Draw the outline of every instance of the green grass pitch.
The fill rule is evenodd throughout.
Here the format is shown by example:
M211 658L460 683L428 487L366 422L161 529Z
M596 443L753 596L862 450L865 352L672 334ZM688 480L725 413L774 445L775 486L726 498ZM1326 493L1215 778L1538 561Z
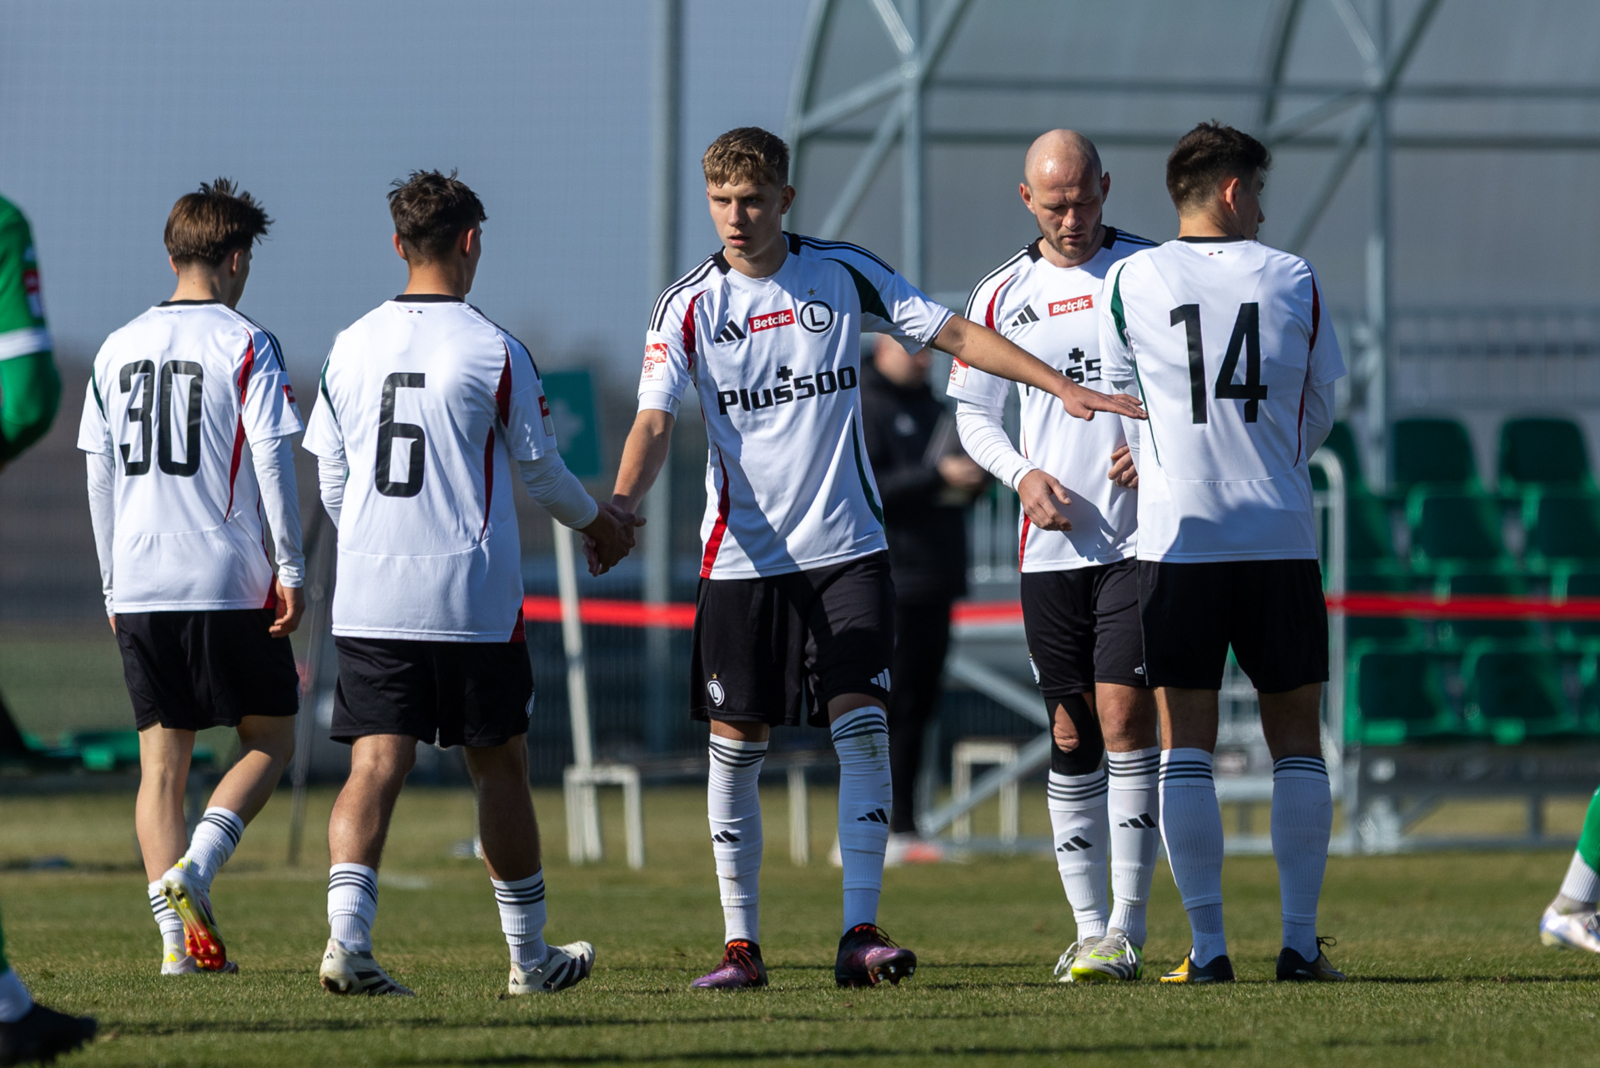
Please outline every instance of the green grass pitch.
M218 916L241 975L163 978L132 839L131 797L0 799L0 890L10 957L43 1002L100 1017L103 1039L68 1064L205 1066L396 1065L1056 1064L1317 1065L1594 1064L1600 959L1541 948L1534 928L1567 863L1556 853L1333 859L1323 900L1323 931L1340 939L1332 957L1355 981L1311 988L1271 982L1277 943L1277 881L1269 858L1229 858L1225 875L1232 952L1241 981L1230 988L1162 988L1152 977L1186 950L1184 916L1166 868L1154 880L1148 981L1116 987L1057 985L1050 971L1073 929L1053 865L1032 855L887 872L882 925L921 957L918 975L898 988L836 990L831 977L839 911L838 870L789 864L783 792L769 793L762 940L773 981L766 992L693 993L686 984L714 963L722 931L699 790L647 792L648 868L634 874L617 859L577 870L565 862L560 796L542 791L535 797L551 839L546 860L551 940L590 939L598 949L591 980L559 996L502 1001L506 955L482 864L450 858L450 845L471 835L472 799L463 791L416 790L403 796L387 853L375 940L379 960L420 995L414 999L338 999L318 989L315 968L326 935L323 836L331 792L313 793L307 861L297 871L284 867L286 790L257 821L214 889ZM826 789L813 791L813 857L825 857L833 819ZM73 869L15 871L20 859L65 854ZM1043 829L1042 797L1025 793L1025 834ZM607 809L608 845L620 855L620 818Z

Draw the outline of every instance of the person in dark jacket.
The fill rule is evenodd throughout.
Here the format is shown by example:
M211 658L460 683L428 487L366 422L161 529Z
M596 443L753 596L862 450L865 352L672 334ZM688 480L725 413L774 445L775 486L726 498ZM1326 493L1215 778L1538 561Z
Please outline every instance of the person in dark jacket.
M862 400L867 448L882 502L891 568L897 596L896 636L888 714L893 805L888 863L940 860L938 846L918 839L913 810L914 789L921 763L925 725L937 710L949 638L952 601L966 593L967 554L964 510L987 482L987 473L962 452L951 414L928 385L931 349L910 353L886 335L875 335L873 359L862 363Z

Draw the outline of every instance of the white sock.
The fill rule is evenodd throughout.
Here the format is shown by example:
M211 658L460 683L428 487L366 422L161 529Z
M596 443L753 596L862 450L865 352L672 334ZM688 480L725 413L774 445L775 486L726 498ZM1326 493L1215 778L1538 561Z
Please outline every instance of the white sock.
M150 907L162 937L164 954L175 952L180 957L186 954L186 944L182 921L178 915L168 904L162 890L161 882L157 880L148 884L147 889Z
M1196 748L1178 748L1161 753L1159 777L1159 821L1173 874L1192 928L1191 961L1200 968L1228 952L1222 921L1221 875L1223 858L1223 833L1212 768L1212 753Z
M195 830L185 857L190 861L189 870L207 893L216 874L232 855L244 831L244 821L235 813L220 806L206 809Z
M1157 781L1160 763L1159 746L1127 752L1107 754L1108 788L1107 808L1110 826L1112 907L1110 926L1124 932L1134 944L1141 946L1146 942L1146 911L1159 843L1159 801Z
M1109 834L1107 807L1107 776L1103 768L1089 774L1073 776L1050 771L1047 778L1047 806L1052 827L1058 871L1068 900L1072 907L1079 940L1105 936L1108 919L1107 884L1107 849Z
M843 876L843 906L844 932L860 924L876 924L892 801L886 712L870 705L846 713L834 722L830 731L840 764L838 830Z
M758 780L769 743L744 741L714 736L709 741L710 763L707 793L708 816L725 923L725 941L744 940L759 944L759 876L763 854L763 835Z
M1325 873L1332 822L1332 805L1329 781L1323 757L1290 756L1275 760L1271 815L1271 838L1280 880L1283 945L1294 950L1310 962L1318 957L1316 925L1318 904Z
M549 951L542 935L546 922L545 885L541 869L532 876L521 880L505 881L491 879L500 916L502 930L507 940L512 963L526 971L536 968L545 961Z
M328 896L328 915L332 936L348 950L354 952L371 952L371 929L377 913L377 874L374 868L352 863L334 864L330 869Z
M8 968L0 974L0 1023L14 1023L22 1019L31 1010L33 1003L31 996L23 983L12 969Z
M1600 899L1600 874L1590 867L1580 854L1575 852L1559 893L1574 902L1583 903L1593 907Z

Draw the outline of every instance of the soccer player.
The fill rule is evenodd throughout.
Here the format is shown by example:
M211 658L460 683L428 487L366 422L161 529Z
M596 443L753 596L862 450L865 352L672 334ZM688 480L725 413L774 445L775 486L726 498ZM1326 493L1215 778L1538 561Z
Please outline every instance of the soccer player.
M1230 127L1206 122L1183 136L1167 160L1166 183L1179 217L1179 238L1134 254L1112 268L1099 318L1104 375L1118 386L1135 384L1150 414L1138 440L1138 570L1147 680L1155 688L1164 748L1160 761L1160 825L1192 929L1191 952L1162 982L1232 981L1222 914L1223 836L1211 765L1218 724L1218 696L1229 647L1258 692L1263 732L1274 762L1271 833L1280 878L1283 946L1275 969L1279 980L1343 980L1322 952L1315 925L1333 815L1329 782L1321 750L1319 714L1322 686L1328 677L1328 630L1317 553L1308 459L1326 438L1334 418L1334 382L1346 372L1314 272L1304 260L1256 242L1268 152L1258 141Z
M759 947L757 895L763 836L757 784L772 725L829 725L840 764L839 832L845 908L834 977L841 987L896 982L913 973L916 955L891 943L876 926L892 795L885 705L894 646L894 592L888 568L880 499L861 436L859 333L890 332L911 351L932 345L969 363L1055 394L1073 414L1089 419L1095 410L1138 414L1132 399L1086 390L990 331L937 305L864 248L783 232L782 218L794 201L785 142L760 128L739 128L718 137L703 156L708 206L723 247L662 293L651 316L640 388L640 410L625 448L612 503L631 513L660 472L682 395L696 390L709 438L704 546L691 663L691 715L710 722L709 822L725 917L725 956L695 987L759 987L767 981Z
M1600 858L1600 790L1596 791L1589 805L1579 842L1557 896L1541 916L1539 930L1542 943L1557 948L1578 948L1600 953Z
M1022 452L1014 448L1000 422L1009 382L956 361L952 366L948 394L958 400L957 418L963 445L991 473L1018 493L1022 507L1019 541L1020 590L1029 655L1054 728L1047 798L1058 868L1077 925L1077 939L1056 964L1061 981L1137 980L1141 974L1146 908L1157 848L1156 774L1159 762L1154 701L1145 685L1135 552L1136 492L1107 478L1112 455L1127 446L1121 420L1073 421L1046 393L1019 384ZM1111 184L1093 143L1076 132L1055 129L1038 137L1025 157L1020 194L1041 234L977 284L966 312L1090 389L1114 393L1100 355L1096 310L1104 305L1103 281L1114 264L1153 243L1104 225L1101 212ZM1114 903L1107 902L1108 853Z
M560 522L584 532L600 569L615 563L631 547L634 518L596 504L561 461L538 370L524 345L466 302L480 259L485 212L479 198L454 173L414 172L389 193L395 248L409 272L406 289L339 334L326 362L304 446L318 457L321 499L338 528L338 576L332 616L339 669L331 737L351 745L351 771L330 817L329 939L320 968L321 985L334 994L411 995L372 959L371 928L377 912L377 871L393 808L420 742L463 746L478 796L480 837L511 956L510 995L564 990L588 976L595 956L588 942L548 948L543 938L546 908L537 824L529 793L526 732L535 697L521 614L520 540L511 495L512 463L534 498Z
M52 345L42 307L35 251L29 224L18 208L0 197L0 471L47 431L58 409L62 385L52 360ZM4 957L4 931L0 927L0 1065L51 1060L88 1042L97 1032L94 1018L74 1017L38 1004ZM0 703L0 718L10 721Z
M252 247L271 223L255 199L222 178L178 199L166 222L165 243L177 282L173 295L110 335L93 361L77 443L86 456L89 500L108 616L117 640L139 732L141 772L135 822L149 884L149 901L163 939L162 975L234 971L210 908L210 886L249 823L269 799L293 751L299 682L288 636L301 620L303 561L291 438L303 429L279 344L267 330L236 310L250 274ZM237 729L241 755L216 788L188 846L182 805L196 732L218 725ZM274 538L277 574L264 549L263 512Z

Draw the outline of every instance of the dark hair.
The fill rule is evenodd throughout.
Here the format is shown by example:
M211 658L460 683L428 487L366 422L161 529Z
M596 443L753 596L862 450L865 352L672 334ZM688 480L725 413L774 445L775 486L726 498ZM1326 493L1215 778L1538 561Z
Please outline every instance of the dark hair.
M1234 128L1214 121L1200 124L1183 136L1168 157L1166 171L1166 184L1171 199L1179 210L1199 204L1210 198L1218 184L1228 177L1236 177L1245 182L1256 172L1269 170L1272 160L1270 152L1260 141Z
M487 216L477 195L464 183L458 180L454 170L447 176L436 170L412 172L404 181L396 180L388 197L396 232L410 262L423 263L434 261L446 255L460 234L486 220Z
M164 243L174 264L185 264L199 261L216 267L231 252L248 248L266 233L272 221L249 193L237 190L234 181L219 177L215 182L201 184L198 191L180 197L169 214L164 233Z
M781 138L760 127L742 127L728 131L716 139L704 153L701 163L707 184L719 185L742 181L783 186L788 185L789 148Z

